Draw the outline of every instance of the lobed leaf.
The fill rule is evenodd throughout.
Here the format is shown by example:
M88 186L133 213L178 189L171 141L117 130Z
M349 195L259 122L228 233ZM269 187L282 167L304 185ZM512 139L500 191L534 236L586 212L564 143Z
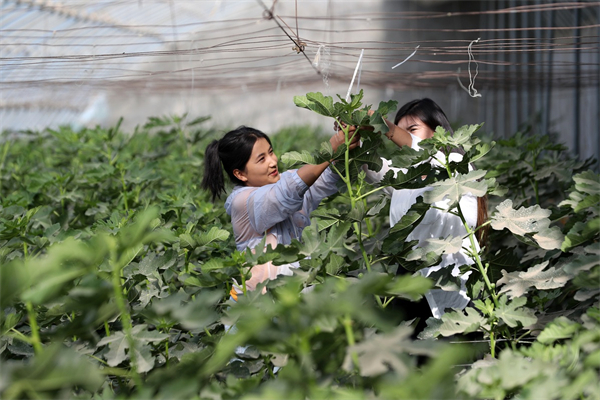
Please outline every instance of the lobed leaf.
M465 175L459 174L443 181L437 182L432 185L432 190L424 193L424 201L431 204L445 199L449 199L451 203L458 202L463 194L471 194L478 197L484 196L487 191L487 185L485 181L477 181L485 176L485 171L479 170L474 170Z
M564 317L559 317L546 326L542 332L537 336L537 341L544 344L549 344L553 343L558 340L572 338L574 334L581 329L581 325Z
M316 162L314 156L307 151L298 152L294 151L283 154L281 157L281 161L289 167L300 164L315 164Z
M495 315L506 323L509 327L516 327L520 325L526 327L534 324L538 321L532 310L526 307L524 307L527 301L526 298L520 297L514 298L514 300L508 303L506 295L499 298L499 305L494 311Z
M497 286L503 286L499 293L505 293L511 298L517 298L522 296L529 291L530 287L535 287L540 290L548 290L562 287L574 276L563 269L553 267L546 269L550 262L546 261L529 268L527 271L519 271L508 273L504 270L502 270L503 277L497 281Z
M476 331L481 326L486 324L485 319L475 309L468 307L463 311L456 311L443 314L441 319L443 323L439 327L439 332L441 335L446 337L461 333L468 333Z
M319 92L311 92L303 96L294 96L294 104L299 107L308 109L313 111L319 114L324 116L333 117L335 114L332 97L326 96Z

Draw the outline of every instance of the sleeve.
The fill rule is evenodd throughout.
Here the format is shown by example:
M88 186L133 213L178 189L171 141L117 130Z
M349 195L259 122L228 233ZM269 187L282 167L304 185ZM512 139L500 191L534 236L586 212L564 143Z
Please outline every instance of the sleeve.
M309 217L311 212L315 210L323 199L338 192L337 183L339 176L328 167L309 189L306 193L305 192L301 214L305 218L300 218L304 221L301 222L294 218L296 224L300 226L308 226L310 223Z
M280 180L276 183L267 185L253 189L252 193L248 196L247 204L248 215L250 224L256 232L263 233L276 224L284 220L288 217L302 208L304 199L304 195L309 188L306 184L298 175L296 170L291 170L281 174Z

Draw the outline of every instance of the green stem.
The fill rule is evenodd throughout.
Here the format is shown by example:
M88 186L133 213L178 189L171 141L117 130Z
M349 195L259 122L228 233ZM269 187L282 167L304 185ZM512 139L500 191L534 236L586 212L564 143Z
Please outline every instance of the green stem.
M343 321L343 325L345 329L346 336L349 347L354 347L355 343L354 333L352 327L352 322L348 314L345 314ZM359 371L359 362L357 353L355 351L351 351L351 356L355 369Z
M33 308L33 305L29 300L26 304L27 312L30 325L31 333L31 341L35 351L36 355L41 354L42 350L42 346L39 334L39 330L36 318L36 314Z
M117 306L120 312L122 323L129 346L129 353L131 362L131 366L133 378L138 388L142 388L142 382L137 370L137 366L135 350L135 341L132 335L132 330L133 328L131 318L123 291L121 287L122 273L122 269L120 265L117 265L116 248L116 244L112 243L111 253L112 263L112 284Z
M495 337L494 324L495 324L492 320L491 324L490 329L489 335L490 333L490 349L492 358L495 358Z
M32 339L28 337L14 328L11 328L10 331L14 332L19 340L21 340L29 344L31 344L33 343Z
M99 362L100 363L105 364L103 365L108 366L108 363L100 358L90 354L88 354L88 358L89 357Z
M107 321L104 321L104 325L105 331L107 338L111 334L109 326Z
M123 190L122 195L123 193L124 203L125 209L127 214L129 213L128 206L128 201L126 185L124 178L125 172L123 169L120 169L121 175L121 181Z
M357 200L354 196L354 191L351 183L349 166L350 158L349 153L350 151L349 146L350 142L349 131L349 127L342 128L344 134L346 147L344 157L345 173L343 177L335 167L335 170L346 185L351 204L351 209L355 209ZM364 260L367 271L371 273L371 266L370 261L362 240L362 234L360 225L357 221L352 224L360 248L362 256ZM375 295L376 302L383 308L383 305L379 296ZM342 124L336 119L337 124L342 127Z
M356 200L361 200L364 198L368 197L368 196L377 192L387 187L385 186L380 186L368 192L357 197Z
M477 247L475 243L475 236L474 232L468 225L464 217L464 215L461 209L460 202L456 205L460 215L459 216L465 228L470 241L471 249L471 253L475 261L479 271L483 278L487 289L493 300L496 307L498 307L498 297L495 291L495 285L492 284L489 279L486 268L484 267L478 252Z
M166 367L170 366L169 365L169 341L167 338L165 345L165 349Z

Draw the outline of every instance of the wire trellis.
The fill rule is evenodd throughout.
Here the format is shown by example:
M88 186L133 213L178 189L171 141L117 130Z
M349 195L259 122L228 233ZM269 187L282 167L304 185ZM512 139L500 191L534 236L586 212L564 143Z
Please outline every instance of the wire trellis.
M185 93L189 95L238 90L242 87L258 92L278 89L283 81L318 89L333 84L348 86L362 48L361 86L389 90L459 87L457 81L469 82L468 65L478 73L472 89L485 96L486 91L516 91L526 87L530 93L556 89L599 88L600 33L600 2L588 1L559 2L487 0L479 1L444 2L436 9L401 5L408 2L352 2L352 7L329 1L319 9L317 3L239 2L195 2L184 0L159 0L147 2L103 1L6 0L2 2L0 69L0 114L16 109L57 108L80 109L92 93L128 90L148 95ZM541 108L541 101L524 100L528 107ZM315 62L317 55L326 56L323 63ZM391 68L408 57L407 61L395 70ZM408 58L417 46L419 52Z

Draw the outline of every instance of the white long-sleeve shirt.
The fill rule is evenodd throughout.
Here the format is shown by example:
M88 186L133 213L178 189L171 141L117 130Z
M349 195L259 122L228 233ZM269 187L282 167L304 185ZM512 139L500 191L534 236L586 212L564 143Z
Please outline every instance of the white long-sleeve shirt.
M448 212L450 200L444 199L433 204L417 227L407 236L407 241L418 240L417 248L425 245L428 239L435 239L451 237L464 237L467 233L460 218ZM466 283L470 272L460 275L461 285L460 291L446 291L439 289L431 289L425 296L434 317L440 318L446 308L464 309L470 300L466 293ZM386 187L383 191L391 197L390 212L390 225L394 226L404 216L419 197L433 188L429 187L414 189L403 189L397 190L391 187ZM452 275L458 277L460 274L459 265L470 265L475 262L462 250L450 254L444 253L440 265L424 268L419 271L425 277L436 271L454 264ZM462 196L459 203L467 223L473 229L477 223L477 197L468 192ZM382 159L383 163L382 169L378 173L365 168L367 182L373 183L379 182L388 171L392 170L395 174L402 169L392 167L390 160ZM421 139L411 134L413 140L411 147L416 150L420 150L418 144ZM450 161L462 161L462 155L457 153L450 153ZM463 247L470 248L470 242L468 238L463 238ZM446 157L440 151L435 157L442 159ZM438 161L432 158L430 162L434 165L439 165Z

